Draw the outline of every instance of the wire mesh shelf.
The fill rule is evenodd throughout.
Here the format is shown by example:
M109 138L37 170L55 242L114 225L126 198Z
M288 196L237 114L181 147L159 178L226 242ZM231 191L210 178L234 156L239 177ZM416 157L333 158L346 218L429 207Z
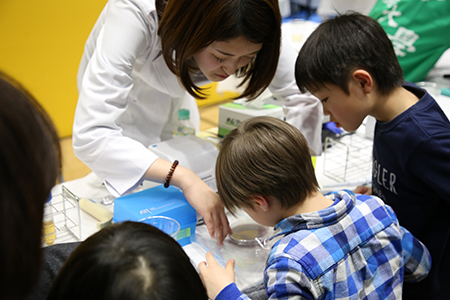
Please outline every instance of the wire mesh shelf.
M56 239L53 243L73 242L81 240L81 228L80 209L78 199L79 198L63 185L61 185L61 193L52 196L51 207L52 209L53 219L55 227Z
M350 134L346 134L338 139L327 137L324 144L324 165L323 174L329 178L334 180L338 183L355 183L362 184L365 182L370 182L372 167L372 140L365 137L357 133Z

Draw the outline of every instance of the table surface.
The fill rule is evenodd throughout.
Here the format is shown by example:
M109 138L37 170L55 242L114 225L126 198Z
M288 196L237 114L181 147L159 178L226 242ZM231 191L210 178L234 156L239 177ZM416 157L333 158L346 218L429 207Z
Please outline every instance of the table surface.
M371 170L371 140L366 137L364 123L355 134L346 136L338 143L334 144L320 156L316 158L316 176L323 192L346 188L353 189L358 185L370 182ZM226 260L233 257L237 261L236 268L236 280L239 287L244 288L262 279L262 274L268 250L255 245L251 247L241 248L230 242L229 238L226 239L224 247L219 247L214 239L209 238L205 225L196 226L196 241L183 247L191 259L195 267L205 259L206 251L212 251L221 264L225 264ZM110 196L101 179L91 172L90 174L82 178L66 182L55 187L52 192L54 199L60 198L62 185L73 193L77 199L88 198L100 203L105 196ZM79 219L74 218L76 238L71 235L65 235L57 233L57 243L79 240L83 240L97 231L97 220L82 210L79 210ZM436 99L448 116L450 116L450 97L440 95ZM229 221L232 226L234 222L251 219L243 212L239 212L236 218L229 214ZM154 187L160 183L145 181L136 191ZM345 179L342 174L332 173L336 169L341 171L346 170ZM114 204L104 205L113 212ZM358 169L358 174L354 173L354 169ZM360 161L361 157L365 161Z
M363 124L355 134L347 136L331 146L322 156L317 157L315 169L317 178L323 192L345 188L353 189L358 185L370 182L371 174L371 140L366 137L365 124ZM223 265L231 256L237 260L236 269L236 280L239 288L243 288L262 279L262 272L269 249L263 249L257 245L252 248L238 248L230 243L228 237L224 247L219 247L215 241L209 237L205 226L201 225L196 227L196 241L183 247L196 267L204 258L207 251L211 251ZM73 193L77 199L88 198L101 203L104 196L110 196L101 179L91 172L86 176L75 180L69 181L55 187L52 192L54 199L61 197L61 189L62 185ZM57 233L56 243L78 240L83 240L97 231L97 220L83 211L78 209L79 215L72 220L74 224L74 230L70 229L71 233L68 238L60 238L67 235ZM442 95L437 95L436 100L450 119L450 97ZM249 217L242 212L236 217L229 215L230 224L243 219L248 221ZM153 187L160 183L145 181L136 191ZM335 169L347 171L345 175L333 173ZM114 204L106 205L112 212ZM359 173L352 173L356 168Z
M205 260L205 255L207 251L211 251L223 266L230 257L236 260L235 274L236 272L236 282L239 288L244 288L262 279L266 258L269 253L270 247L263 248L256 244L251 246L239 246L235 244L228 238L226 239L223 247L219 247L214 239L210 238L205 225L196 226L195 241L190 244L183 247L191 259L195 268L200 262ZM55 187L52 192L54 199L58 199L62 193L62 186L73 194L75 199L87 198L99 203L101 203L103 198L111 195L107 190L100 178L93 173L91 173L86 176L75 180L69 181ZM329 158L333 155L339 157L344 150L335 145L326 152L328 156L321 156L316 158L316 173L319 183L322 188L331 190L338 189L345 187L352 188L355 182L343 183L323 174L335 163ZM97 226L97 220L82 210L78 209L79 215L79 219L73 217L74 228L76 237L83 240L98 231ZM228 215L231 227L233 227L235 223L244 220L251 220L249 216L241 210L236 216ZM73 236L68 236L57 232L57 238L56 243L68 242L76 240ZM136 192L145 189L153 187L160 184L149 181L143 181L145 182L134 191ZM358 139L364 139L364 126L358 133ZM115 204L104 205L112 211ZM366 175L370 176L370 167ZM63 226L62 231L66 230ZM355 136L352 141L355 142ZM369 166L372 163L368 161Z

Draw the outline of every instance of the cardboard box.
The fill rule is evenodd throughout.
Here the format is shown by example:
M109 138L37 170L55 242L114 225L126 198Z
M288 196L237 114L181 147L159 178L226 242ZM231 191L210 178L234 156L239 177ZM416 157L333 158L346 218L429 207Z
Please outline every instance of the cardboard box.
M183 246L191 243L191 238L195 238L195 230L197 221L195 209L189 204L181 191L173 186L165 187L161 185L114 199L114 215L113 222L134 221L138 221L151 216L163 216L175 219L180 225L180 230L176 238L179 244Z
M246 107L238 103L232 102L219 106L219 113L218 136L223 137L239 125L239 123L243 121L252 117L259 116L272 116L283 120L285 116L282 107L280 106L265 103L261 109L255 109Z

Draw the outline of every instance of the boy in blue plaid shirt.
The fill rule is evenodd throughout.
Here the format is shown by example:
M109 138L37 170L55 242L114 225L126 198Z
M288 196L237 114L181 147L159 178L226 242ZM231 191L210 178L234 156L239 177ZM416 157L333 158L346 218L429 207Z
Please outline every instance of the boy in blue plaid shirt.
M238 208L242 208L258 223L268 226L275 226L276 237L282 238L275 243L269 255L264 275L264 282L269 299L402 299L402 281L415 282L425 278L431 265L431 258L425 246L400 225L392 209L375 196L363 195L355 196L351 191L341 191L325 196L320 193L306 140L299 130L284 121L270 117L255 117L243 122L224 138L216 165L216 177L219 194L225 207L232 213ZM229 260L224 268L217 264L211 253L207 253L205 262L199 263L199 271L211 299L249 299L239 291L234 282L234 260Z

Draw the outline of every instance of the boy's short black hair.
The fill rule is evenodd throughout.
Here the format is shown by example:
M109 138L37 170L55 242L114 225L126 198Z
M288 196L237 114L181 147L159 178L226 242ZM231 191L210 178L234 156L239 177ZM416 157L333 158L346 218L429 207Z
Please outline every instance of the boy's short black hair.
M127 221L109 225L86 239L71 254L53 281L47 300L63 299L67 300L92 299L98 300L141 299L163 299L170 300L187 299L204 300L208 299L206 290L195 268L192 264L189 257L177 241L159 229L151 225L138 222Z
M302 47L297 59L295 73L297 85L302 92L310 91L321 87L325 84L335 84L348 94L348 82L353 71L357 69L363 69L370 73L377 85L378 91L385 96L397 86L401 86L404 82L403 73L397 58L392 44L385 31L374 18L353 12L348 14L340 15L321 24L310 36Z

